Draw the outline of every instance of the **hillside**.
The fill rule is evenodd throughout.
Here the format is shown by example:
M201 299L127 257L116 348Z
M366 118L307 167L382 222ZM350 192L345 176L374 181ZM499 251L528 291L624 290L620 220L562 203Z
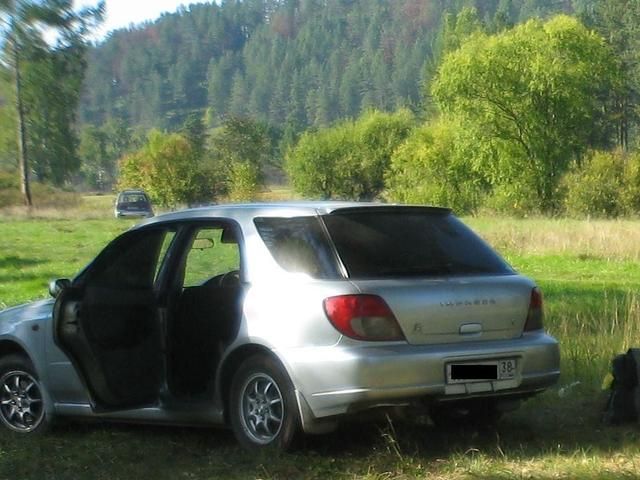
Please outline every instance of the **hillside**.
M210 125L215 126L227 114L246 114L279 126L289 125L295 130L327 124L339 118L357 116L364 108L373 107L388 110L401 106L420 107L422 86L440 58L442 32L448 14L472 4L487 24L496 28L534 16L542 16L559 11L580 12L587 8L585 1L517 0L477 0L469 2L449 0L228 0L217 4L192 5L139 27L117 31L90 52L80 117L82 124L100 125L110 118L125 120L131 126L177 129L191 111L207 112Z

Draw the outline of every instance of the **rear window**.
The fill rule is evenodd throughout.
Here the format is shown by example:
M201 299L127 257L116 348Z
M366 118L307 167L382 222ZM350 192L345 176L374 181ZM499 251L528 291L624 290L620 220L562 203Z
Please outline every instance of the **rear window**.
M285 271L292 272L305 273L314 278L323 279L334 279L339 277L337 262L321 223L317 217L300 217L290 218L263 217L253 220L261 237L275 260Z
M127 193L125 194L121 194L118 199L118 204L133 204L146 205L148 202L146 195L142 193Z
M338 212L322 217L338 252L351 278L376 278L393 277L466 275L481 274L512 274L513 270L489 247L465 225L447 211L414 208L406 209Z

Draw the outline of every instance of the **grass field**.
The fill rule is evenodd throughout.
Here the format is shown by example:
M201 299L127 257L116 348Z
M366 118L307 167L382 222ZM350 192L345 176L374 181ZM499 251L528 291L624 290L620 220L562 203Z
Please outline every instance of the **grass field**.
M85 424L58 427L52 434L31 439L3 433L0 437L0 479L98 479L143 478L167 479L234 478L285 479L289 478L392 479L436 478L637 478L640 474L640 430L639 426L609 427L599 421L606 396L599 388L612 356L632 345L640 346L640 221L588 221L476 218L467 220L520 271L536 279L545 293L547 328L562 342L562 377L559 386L524 404L520 410L505 417L495 429L478 431L470 427L441 431L421 418L401 421L346 425L332 435L306 438L301 448L291 454L248 454L238 447L229 431ZM95 255L111 237L133 224L90 213L95 207L63 214L71 220L57 219L54 211L31 218L20 214L6 214L0 221L0 303L8 306L46 295L46 284L50 278L71 276Z

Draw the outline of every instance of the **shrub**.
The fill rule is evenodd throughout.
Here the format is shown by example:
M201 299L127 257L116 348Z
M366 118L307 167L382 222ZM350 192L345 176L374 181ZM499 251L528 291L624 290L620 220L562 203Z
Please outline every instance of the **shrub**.
M519 217L525 217L530 214L535 214L550 213L550 211L543 212L537 193L531 184L527 182L518 182L514 181L513 183L502 183L494 186L483 205L483 213L496 213Z
M366 112L355 121L343 121L329 128L303 134L299 141L286 155L286 169L294 189L299 193L308 197L351 199L357 200L372 199L378 196L384 188L384 175L390 163L392 153L409 135L414 124L414 117L408 110L404 109L394 113L385 113L373 110Z
M180 204L201 201L204 193L213 190L207 186L208 181L189 141L183 136L179 134L164 134L155 130L150 132L147 144L137 152L124 156L120 161L120 177L118 183L118 188L142 188L149 193L155 203L163 206L174 207Z
M344 196L351 197L357 195L352 186L347 181L352 172L353 155L354 146L352 137L346 134L346 128L335 127L317 132L310 131L303 134L294 148L287 153L285 168L295 191L307 197L327 199Z
M230 166L228 182L228 193L230 201L249 201L254 200L258 191L260 182L260 171L257 165L252 164L248 162L235 162Z
M624 213L628 215L636 215L640 214L640 152L635 152L626 156L624 167L624 184L620 194L620 200Z
M442 118L419 128L396 150L392 157L390 166L385 175L387 186L385 197L390 200L405 203L430 204L450 207L459 213L472 213L479 207L486 190L486 183L476 171L463 147L465 143L461 141L462 129L456 121Z
M565 192L565 206L567 214L577 216L612 217L620 216L624 211L622 198L625 187L625 166L626 156L620 151L612 152L595 152L586 160L582 166L575 164L572 170L565 175L562 182ZM631 195L628 202L633 203Z

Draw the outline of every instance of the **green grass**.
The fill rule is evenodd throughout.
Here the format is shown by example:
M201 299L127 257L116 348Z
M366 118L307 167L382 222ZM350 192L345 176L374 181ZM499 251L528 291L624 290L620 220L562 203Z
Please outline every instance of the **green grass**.
M110 219L106 220L29 220L21 219L12 221L2 220L0 239L0 307L14 305L28 300L46 297L48 281L57 278L68 278L74 275L96 255L110 239L135 224L131 221Z
M229 431L94 424L73 424L56 428L52 434L32 439L4 433L0 438L0 478L43 479L85 478L98 479L139 478L173 479L254 478L268 479L311 478L367 479L462 478L636 478L640 473L640 429L636 425L613 427L603 425L600 420L607 394L599 389L613 355L632 345L640 346L640 241L640 222L588 222L534 219L517 220L480 218L468 221L520 271L536 279L545 293L546 326L561 342L563 375L559 386L525 403L520 410L506 416L497 428L483 431L471 427L445 431L432 426L420 415L411 415L409 419L348 424L332 435L306 438L301 449L287 455L268 452L253 454L240 450ZM51 278L71 276L92 258L108 240L133 223L109 219L67 220L3 219L0 229L0 302L9 305L46 296L46 284Z

